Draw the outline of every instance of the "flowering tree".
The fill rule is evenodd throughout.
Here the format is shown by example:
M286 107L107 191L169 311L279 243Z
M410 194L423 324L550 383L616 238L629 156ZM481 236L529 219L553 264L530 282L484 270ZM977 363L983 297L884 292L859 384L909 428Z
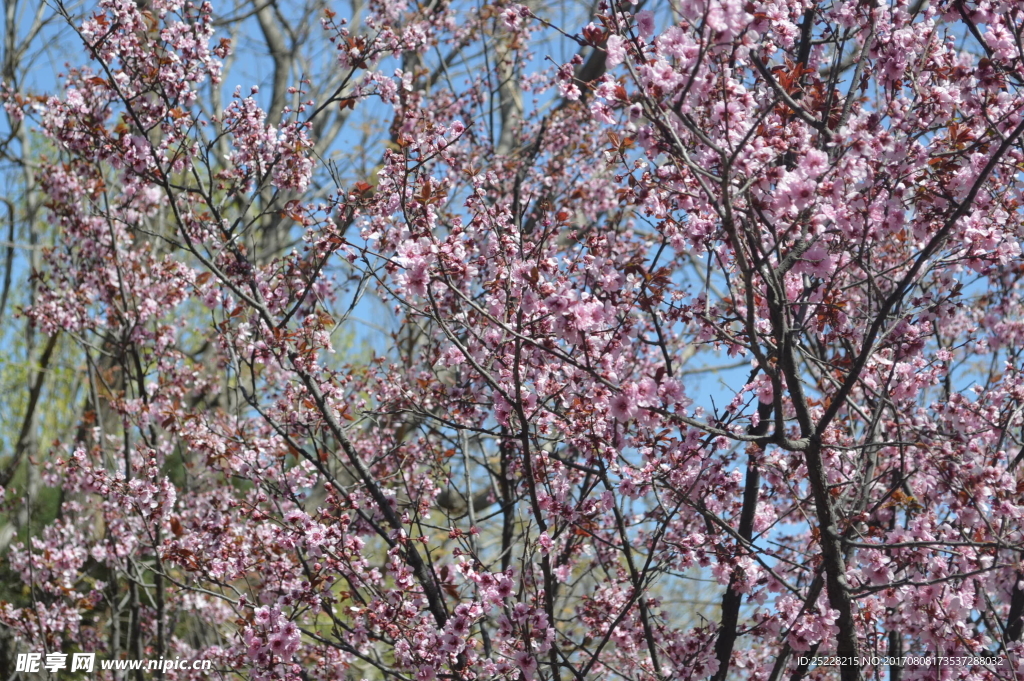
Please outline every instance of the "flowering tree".
M1022 444L1021 165L1024 161L1024 18L1016 3L982 0L811 3L701 0L663 7L601 2L581 25L557 25L558 12L517 4L355 4L351 22L325 8L322 28L331 43L332 87L306 77L284 43L284 3L253 3L276 61L270 104L241 89L220 105L222 68L234 46L216 35L212 8L171 0L102 0L79 20L57 3L87 55L52 97L5 89L7 113L48 139L36 190L59 237L32 274L38 295L20 311L41 334L73 340L87 376L76 433L35 460L13 458L2 481L11 514L28 501L13 476L19 466L42 466L45 485L61 490L59 515L11 547L6 560L25 585L20 602L0 603L0 621L24 646L113 656L211 658L220 669L261 679L778 679L782 677L1013 678L1024 671ZM333 349L369 291L396 319L387 351L360 362ZM358 147L377 166L360 174L327 158L334 145L357 144L350 120L385 122ZM712 579L717 607L690 618L677 599L696 578ZM903 655L990 657L945 669L905 663ZM725 354L736 360L712 395L692 388ZM843 665L808 667L814 654L841 656Z

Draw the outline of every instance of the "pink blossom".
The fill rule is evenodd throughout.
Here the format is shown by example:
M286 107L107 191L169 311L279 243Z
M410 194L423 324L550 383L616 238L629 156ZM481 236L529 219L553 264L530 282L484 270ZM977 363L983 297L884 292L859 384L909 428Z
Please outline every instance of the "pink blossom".
M625 60L626 56L626 44L624 39L618 35L614 34L608 37L606 44L607 57L606 62L609 67L617 66Z
M637 415L639 407L635 390L629 390L625 389L612 397L609 402L610 413L618 422L626 422L632 419Z
M653 35L655 27L654 22L654 15L652 11L648 10L642 10L636 14L637 29L641 36L648 39Z
M519 651L514 656L515 663L521 672L523 681L531 681L534 677L537 671L537 662L535 658L525 651Z

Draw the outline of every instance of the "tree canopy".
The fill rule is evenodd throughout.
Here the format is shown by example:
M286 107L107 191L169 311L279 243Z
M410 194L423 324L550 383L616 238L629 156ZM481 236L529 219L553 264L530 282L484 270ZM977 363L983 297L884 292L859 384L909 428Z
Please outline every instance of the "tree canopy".
M101 0L73 6L57 0L46 6L6 2L0 166L9 186L0 336L4 345L0 528L4 575L0 604L0 672L10 678L19 652L93 652L105 659L208 659L222 676L261 679L570 680L1014 679L1024 671L1022 264L1024 161L1024 9L1006 0L709 0L572 3L238 0L232 5L163 0ZM53 79L41 74L58 45L67 64ZM161 678L206 678L211 671L168 669Z

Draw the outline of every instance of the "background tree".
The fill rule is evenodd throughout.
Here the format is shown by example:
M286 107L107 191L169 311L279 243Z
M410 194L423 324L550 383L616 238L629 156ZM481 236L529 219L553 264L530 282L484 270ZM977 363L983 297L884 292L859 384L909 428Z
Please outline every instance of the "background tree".
M1021 457L1020 263L1024 53L1020 11L1013 2L769 3L705 0L661 7L600 3L582 13L514 4L376 3L340 8L257 1L217 17L208 3L102 1L77 13L58 3L25 44L62 25L83 52L47 97L17 86L17 49L4 95L12 138L40 140L10 153L25 196L8 204L13 234L30 235L29 266L7 257L7 278L32 272L15 329L35 364L2 484L11 544L6 563L24 585L0 609L13 649L94 650L102 656L211 658L223 672L260 678L769 679L835 676L1011 678L1022 672ZM368 290L382 304L385 334L359 362L333 348L368 309ZM270 93L225 87L225 66L268 68ZM903 660L938 654L993 659L941 670ZM689 606L697 579L713 579L717 608ZM44 439L46 413L77 415L52 446ZM55 356L81 363L66 385L46 380ZM841 655L848 664L808 669L801 656ZM33 520L43 485L53 491L52 514Z

